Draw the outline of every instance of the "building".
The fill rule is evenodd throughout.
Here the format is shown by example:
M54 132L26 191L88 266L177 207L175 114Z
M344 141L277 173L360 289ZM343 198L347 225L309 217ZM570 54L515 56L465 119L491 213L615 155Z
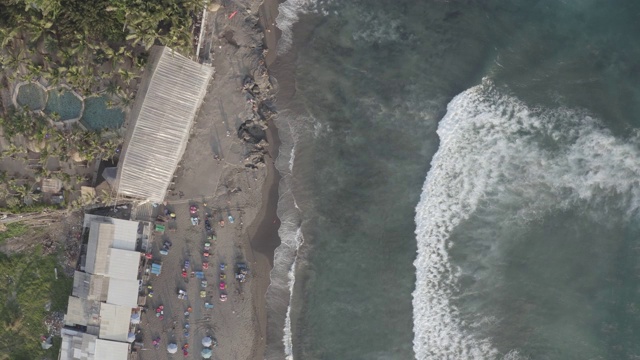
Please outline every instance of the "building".
M63 328L61 331L62 338L61 351L59 360L120 360L128 358L130 351L130 347L128 343L106 340L98 338L97 336L74 330Z
M141 227L139 222L116 219L92 215L85 215L84 226L88 231L86 254L81 258L80 271L75 271L73 288L64 320L65 326L61 334L63 339L59 360L116 360L127 359L130 349L131 316L134 309L138 307L138 297L140 286L141 263L142 254L136 250L140 241Z
M195 117L204 97L214 69L193 61L166 47L154 47L149 58L149 76L145 77L138 91L136 100L130 113L129 130L124 142L122 158L119 162L114 185L119 196L144 201L159 203L163 201L179 162L184 154Z

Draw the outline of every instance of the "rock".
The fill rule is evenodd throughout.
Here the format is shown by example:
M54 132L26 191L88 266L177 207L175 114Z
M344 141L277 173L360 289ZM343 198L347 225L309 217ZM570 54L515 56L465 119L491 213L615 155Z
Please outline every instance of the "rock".
M256 144L260 143L262 140L266 139L266 133L264 128L258 124L257 124L251 120L248 120L239 127L238 132L238 137L244 141L249 143Z

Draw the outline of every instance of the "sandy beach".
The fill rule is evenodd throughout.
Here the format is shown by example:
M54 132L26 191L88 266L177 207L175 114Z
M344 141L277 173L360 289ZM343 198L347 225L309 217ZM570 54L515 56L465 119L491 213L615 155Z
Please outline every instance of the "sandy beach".
M168 343L189 344L189 353L198 354L202 349L201 340L205 335L214 337L218 344L213 353L213 359L263 359L266 339L266 312L265 299L275 247L279 244L276 210L279 176L274 166L278 143L277 131L271 122L273 89L265 65L264 56L274 56L276 51L263 51L263 37L259 23L271 28L266 34L266 43L275 46L276 35L274 20L277 4L275 0L261 5L260 1L223 1L220 7L208 13L204 36L209 42L202 46L212 61L215 73L197 117L187 149L176 174L175 184L164 205L137 209L137 219L152 219L166 210L175 213L177 219L164 235L157 235L154 241L154 257L162 258L163 268L161 276L150 278L154 296L147 300L148 311L143 315L142 334L146 349L140 352L142 359L168 359L172 356L164 350ZM207 241L202 221L208 213L217 238L213 243L210 257L203 257L203 246ZM189 276L185 279L180 275L186 259L192 271L202 271L208 282L205 299L200 298L201 284L199 279ZM236 263L246 263L249 269L248 281L241 283L233 279ZM189 210L191 205L196 205L202 222L196 226L191 224ZM172 245L169 255L161 257L158 253L163 241L170 241ZM220 273L226 274L226 290L219 290ZM155 309L162 304L164 311L163 320L156 317ZM177 299L177 290L187 291L187 299ZM161 344L156 350L149 344L160 336ZM204 300L214 303L214 309L204 309ZM229 300L222 302L219 297L224 291ZM190 306L193 310L188 317L184 313ZM209 261L209 269L203 269L203 262ZM220 264L226 264L226 271L220 272Z

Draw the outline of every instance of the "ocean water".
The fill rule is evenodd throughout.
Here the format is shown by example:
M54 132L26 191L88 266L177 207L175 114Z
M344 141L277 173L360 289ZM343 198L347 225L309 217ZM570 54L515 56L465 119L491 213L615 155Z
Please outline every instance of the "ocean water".
M276 21L283 34L278 47L279 58L272 69L280 85L277 124L283 143L276 165L282 175L278 213L283 224L267 297L269 312L267 359L639 359L640 326L640 135L638 131L640 108L640 2L587 0L575 1L339 1L284 0Z

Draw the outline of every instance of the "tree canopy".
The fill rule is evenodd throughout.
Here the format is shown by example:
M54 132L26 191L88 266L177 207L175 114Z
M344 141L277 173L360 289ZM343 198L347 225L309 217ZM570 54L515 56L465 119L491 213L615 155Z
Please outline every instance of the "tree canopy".
M186 55L193 53L192 32L197 15L205 3L201 0L6 0L0 3L0 64L4 69L13 71L16 76L27 73L30 78L44 77L51 85L57 83L62 79L80 92L91 93L103 79L112 77L114 73L129 74L118 69L140 69L144 64L148 50L155 44L169 46ZM110 69L106 75L100 65L110 63ZM126 85L130 80L122 79Z

